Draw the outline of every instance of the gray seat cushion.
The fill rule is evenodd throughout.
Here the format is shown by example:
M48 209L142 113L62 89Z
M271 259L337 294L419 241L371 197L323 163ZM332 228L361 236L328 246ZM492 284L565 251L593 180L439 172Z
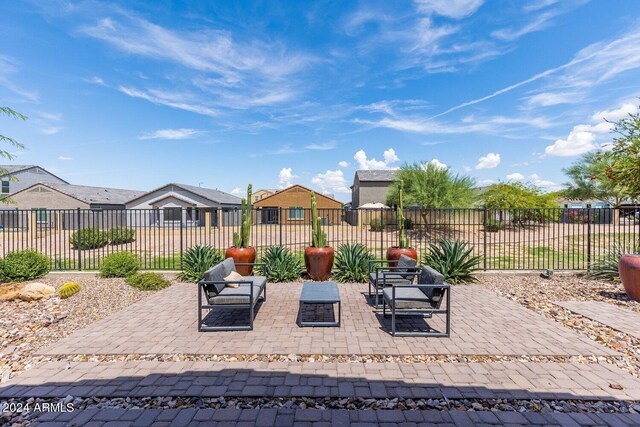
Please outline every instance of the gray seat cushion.
M418 278L418 284L444 284L444 276L440 273L434 269L428 266L423 266L420 274ZM442 296L445 291L441 288L421 288L425 295L435 302L438 302Z
M254 285L242 284L237 288L226 287L215 296L209 298L209 304L214 305L249 304L250 298L251 287L253 287L253 303L256 303L266 283L266 277L250 277L245 278L253 281Z
M384 273L385 280L383 280L383 272L380 272L376 278L376 273L369 273L369 280L372 284L382 286L384 282L388 285L395 284L407 284L411 282L411 280L404 277L404 276L397 273L390 273L388 272Z
M416 287L401 287L395 289L395 309L431 309L432 305L431 300L424 294L420 288ZM385 300L390 306L394 307L393 296L393 288L385 288L383 291L383 296Z
M236 271L234 262L232 258L226 258L222 263L217 264L207 271L204 275L203 280L208 281L224 281L224 278L228 276L232 271ZM218 294L227 286L223 283L222 284L208 285L205 287L208 297L212 297Z
M400 257L397 263L396 270L400 274L408 272L414 272L417 264L416 260L403 254ZM402 275L407 279L411 279L415 276L411 275Z

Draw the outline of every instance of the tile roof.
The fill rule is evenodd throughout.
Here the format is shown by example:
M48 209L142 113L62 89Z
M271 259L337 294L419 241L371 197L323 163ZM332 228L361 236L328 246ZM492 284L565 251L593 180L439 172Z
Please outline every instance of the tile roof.
M379 181L383 182L390 181L394 181L398 170L357 170L356 173L357 176L360 181Z
M90 204L124 204L128 201L145 193L144 191L122 189L99 187L77 185L57 183L39 183L38 185L42 185L53 189L72 197Z
M176 183L173 183L169 185L175 185L183 188L196 194L215 202L222 204L228 204L239 205L242 199L233 195L219 190L202 187Z
M10 174L12 174L23 170L33 168L37 166L33 165L0 165L0 170L2 170L6 171Z

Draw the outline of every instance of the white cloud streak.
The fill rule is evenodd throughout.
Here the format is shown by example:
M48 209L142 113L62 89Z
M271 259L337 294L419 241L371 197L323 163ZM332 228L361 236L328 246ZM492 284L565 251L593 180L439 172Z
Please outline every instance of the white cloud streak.
M171 140L178 140L187 139L192 137L203 132L195 129L185 128L180 128L178 129L163 129L157 130L149 134L144 135L139 137L140 140L156 139Z

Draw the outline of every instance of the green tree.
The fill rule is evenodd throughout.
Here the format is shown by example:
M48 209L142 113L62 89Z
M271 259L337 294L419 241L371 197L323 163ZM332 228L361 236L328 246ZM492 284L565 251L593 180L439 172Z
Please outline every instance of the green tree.
M19 113L8 107L0 107L0 115L5 115L16 119L25 120L28 118L24 115ZM24 146L13 138L4 135L0 133L0 144L7 144L13 147L18 148L23 148ZM0 148L0 156L10 160L14 158L10 151ZM8 173L8 171L0 167L0 175L5 177ZM11 201L8 197L4 197L0 200L4 203L10 203Z
M625 197L625 188L610 179L607 175L607 171L612 165L612 160L602 152L585 153L579 160L575 162L568 168L564 169L565 174L569 177L571 181L565 184L566 188L565 193L566 197L585 200L592 199L598 200L609 204L615 207L619 206Z
M390 205L398 205L399 199L400 180L403 182L404 204L410 206L417 206L423 208L462 208L471 206L474 201L474 193L475 181L470 177L452 173L449 169L438 167L430 163L413 163L403 165L396 175L396 180L391 186L388 193L386 203Z
M544 222L550 219L549 216L551 212L543 210L558 208L557 194L544 194L540 188L530 184L516 182L514 183L507 183L501 182L489 186L481 196L482 202L484 206L498 213L500 222L502 222L504 213L508 212L511 220L522 225L528 221Z
M610 163L606 169L606 174L610 181L621 187L625 196L635 200L640 199L640 110L616 122L613 130L618 136L614 138L612 150L604 155Z

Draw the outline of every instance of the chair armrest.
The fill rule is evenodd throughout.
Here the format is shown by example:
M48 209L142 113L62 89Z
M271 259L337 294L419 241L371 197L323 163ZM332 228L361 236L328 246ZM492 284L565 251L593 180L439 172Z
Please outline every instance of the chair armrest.
M388 264L389 262L388 260L382 259L374 259L368 261L369 271L370 273L374 271L372 270L375 269L376 264Z
M205 285L226 284L235 284L233 283L242 284L254 284L252 283L254 282L245 280L239 281L208 281L202 280L198 282L198 285L202 285L201 286Z
M441 284L392 284L391 286L395 288L415 288L415 287L428 289L431 288L447 289L448 291L451 287L451 285L446 283Z

